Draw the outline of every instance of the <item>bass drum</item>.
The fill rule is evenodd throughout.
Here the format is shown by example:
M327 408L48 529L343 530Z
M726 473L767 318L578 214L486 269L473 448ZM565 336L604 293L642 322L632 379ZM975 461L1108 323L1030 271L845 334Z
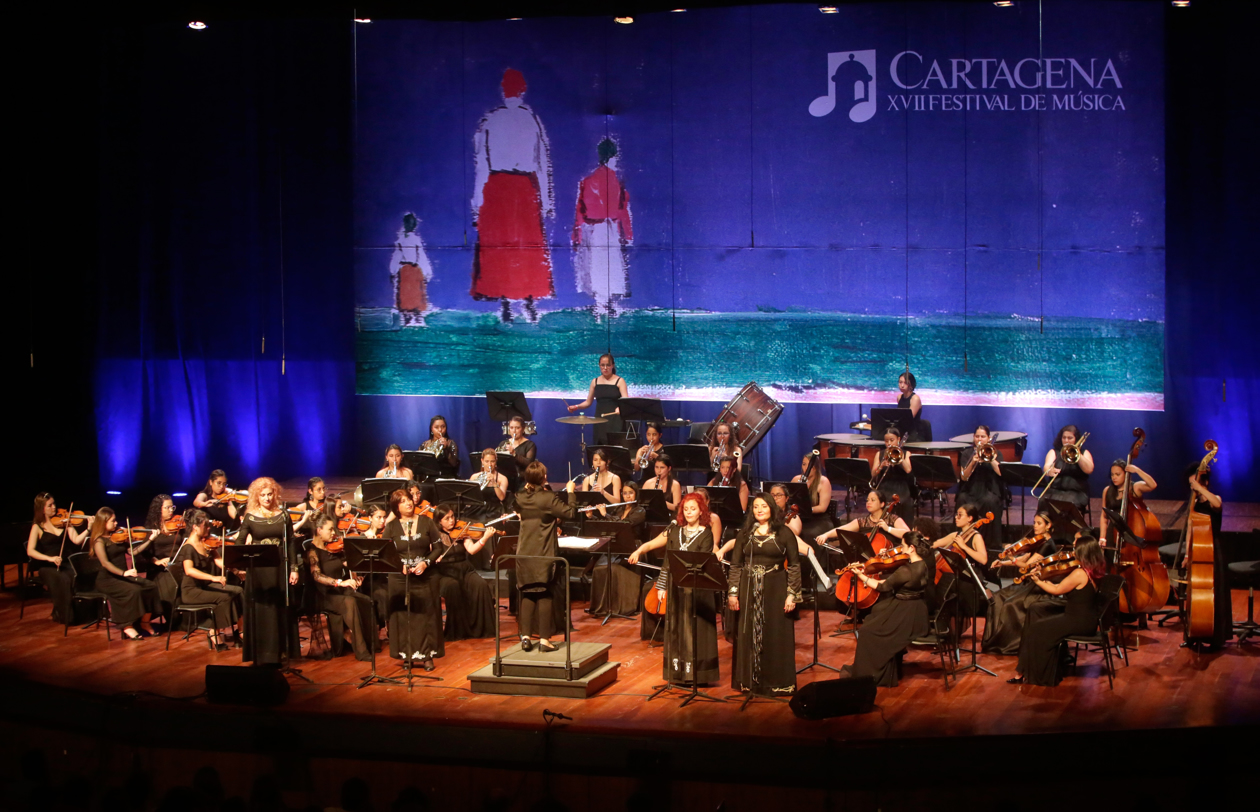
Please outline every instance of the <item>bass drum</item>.
M726 423L732 426L735 441L742 451L746 461L748 455L765 436L773 426L783 411L783 406L771 397L754 382L750 382L731 400L714 421L705 436L706 443L712 446L715 428L718 423Z

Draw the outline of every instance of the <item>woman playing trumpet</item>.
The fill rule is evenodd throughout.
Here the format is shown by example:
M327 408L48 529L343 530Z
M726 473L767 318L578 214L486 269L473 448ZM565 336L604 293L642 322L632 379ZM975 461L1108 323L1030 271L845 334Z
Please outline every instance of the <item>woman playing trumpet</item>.
M639 471L645 472L644 476L651 470L656 458L663 451L664 445L660 442L661 432L659 425L653 422L647 422L645 428L644 433L646 444L637 451L634 460L634 466Z

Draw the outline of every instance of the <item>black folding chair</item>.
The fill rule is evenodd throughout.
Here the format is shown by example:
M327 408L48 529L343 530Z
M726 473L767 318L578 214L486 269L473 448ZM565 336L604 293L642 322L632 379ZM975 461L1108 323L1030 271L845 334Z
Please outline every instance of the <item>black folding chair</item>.
M68 636L68 629L74 613L74 606L79 603L99 604L96 620L84 625L84 629L94 625L99 626L104 623L108 641L112 640L109 628L111 620L109 601L107 594L96 590L96 577L101 568L100 563L92 553L78 552L70 555L68 559L71 568L73 593L71 599L71 606L65 621L63 637Z
M1113 633L1118 623L1118 596L1124 584L1123 576L1109 575L1100 579L1097 598L1099 613L1098 622L1094 633L1085 635L1075 635L1067 637L1065 642L1073 645L1072 656L1072 667L1077 668L1080 647L1085 646L1086 652L1097 651L1102 652L1104 667L1107 674L1110 688L1114 691L1114 682L1115 666L1111 650L1113 645Z
M917 647L929 647L932 653L940 657L944 684L947 692L950 688L950 679L957 681L956 668L958 661L958 644L957 639L959 632L956 608L957 595L955 589L957 578L948 578L948 585L937 609L931 614L929 631L926 635L912 639L909 645ZM941 620L946 620L946 625L942 629Z

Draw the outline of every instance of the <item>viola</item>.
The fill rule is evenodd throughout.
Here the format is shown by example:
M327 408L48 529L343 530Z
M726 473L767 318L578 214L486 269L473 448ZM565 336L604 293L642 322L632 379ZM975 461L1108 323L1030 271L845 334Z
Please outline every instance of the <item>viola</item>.
M488 527L518 517L518 513L511 513L487 523L475 522L470 522L463 520L459 520L449 534L452 541L479 540L483 537Z
M798 505L793 504L784 512L783 521L785 524L799 517Z
M371 528L371 520L361 515L347 513L338 520L337 526L337 530L341 532L354 532L358 533L365 532Z
M1080 566L1074 554L1069 551L1063 551L1052 555L1029 567L1021 568L1020 574L1014 579L1014 583L1020 584L1034 576L1044 580L1049 580L1064 576Z
M210 499L210 504L215 505L229 503L234 503L243 505L248 503L248 491L237 491L230 489L226 489L223 493Z
M344 537L338 537L326 543L324 548L327 552L335 554L343 552L344 548Z
M210 535L202 538L201 541L204 547L210 550L220 549L224 543L224 539L219 536Z
M177 532L186 528L186 524L182 515L178 515L162 523L162 531L167 534L172 534Z
M54 527L59 528L65 527L67 524L74 527L82 526L93 517L81 512L71 512L65 509L59 509L50 520Z
M1050 538L1050 534L1034 534L1030 532L1030 534L1006 547L997 555L997 561L1001 564L1012 564L1015 559L1035 551Z
M149 531L143 527L136 527L129 530L126 528L120 528L110 534L109 538L111 542L123 544L139 541L145 541L148 537Z

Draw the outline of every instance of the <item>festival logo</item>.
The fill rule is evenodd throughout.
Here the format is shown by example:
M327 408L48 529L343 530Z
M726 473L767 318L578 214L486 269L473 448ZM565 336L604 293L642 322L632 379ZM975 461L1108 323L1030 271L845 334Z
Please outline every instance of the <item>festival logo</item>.
M828 54L828 93L813 100L809 106L809 111L815 118L829 115L838 105L847 113L850 120L856 123L866 122L874 116L876 111L876 50L844 51Z

